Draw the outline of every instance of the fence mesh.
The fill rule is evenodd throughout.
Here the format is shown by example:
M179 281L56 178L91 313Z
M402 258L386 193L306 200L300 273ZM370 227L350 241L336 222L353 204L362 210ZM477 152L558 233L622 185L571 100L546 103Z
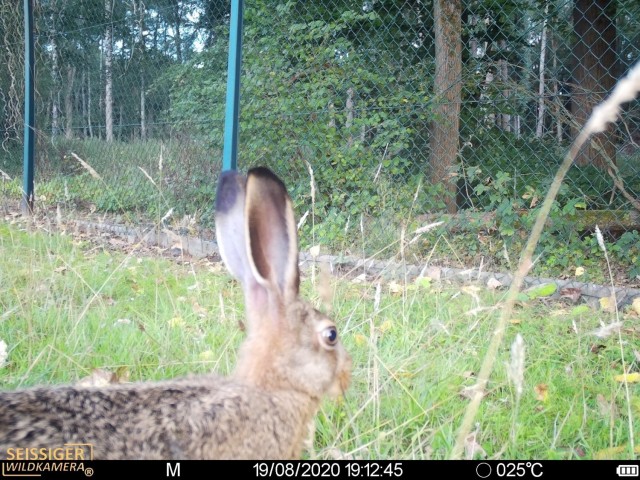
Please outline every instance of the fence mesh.
M245 4L239 160L241 170L258 164L272 167L287 183L299 216L309 213L300 233L303 247L319 243L331 252L391 256L401 252L419 260L439 254L449 263L467 264L481 254L497 264L509 263L508 248L517 247L567 147L592 108L640 57L640 4L635 0L455 0L451 1L327 0L319 1L252 1ZM35 2L37 125L36 205L114 214L135 223L161 218L173 208L167 222L201 235L213 225L212 208L222 148L230 1L208 0L43 0ZM639 275L638 199L640 195L640 103L626 105L621 123L593 140L580 154L563 187L544 246L556 241L555 256L543 264L570 267L573 261L556 246L582 240L595 223L603 224L626 261L625 271L632 277ZM3 198L20 197L24 52L22 2L0 0L0 95L1 171ZM415 231L431 220L447 219L442 234L415 238ZM456 248L433 250L453 239L461 239Z

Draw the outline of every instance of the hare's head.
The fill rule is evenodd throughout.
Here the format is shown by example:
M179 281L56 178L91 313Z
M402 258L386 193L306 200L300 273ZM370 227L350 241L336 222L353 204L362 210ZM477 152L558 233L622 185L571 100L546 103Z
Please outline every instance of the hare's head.
M248 337L242 347L236 371L236 377L267 390L293 390L319 400L325 393L334 396L345 391L350 381L351 359L340 341L338 331L332 320L299 298L299 275L296 225L291 201L282 182L267 168L256 168L249 171L246 179L236 172L223 172L219 184L216 205L216 231L221 254L228 269L243 284L248 330Z

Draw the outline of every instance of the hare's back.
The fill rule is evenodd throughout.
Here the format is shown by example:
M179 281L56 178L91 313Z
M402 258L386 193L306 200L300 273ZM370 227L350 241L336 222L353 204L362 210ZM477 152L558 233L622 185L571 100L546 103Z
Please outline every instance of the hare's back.
M27 389L11 392L0 392L0 458L8 458L7 453L15 455L18 449L60 448L72 444L90 445L94 458L118 459L259 458L291 457L300 429L296 424L297 415L288 409L295 408L296 399L257 391L246 385L217 377L204 376L158 383L145 383L93 388L64 387Z

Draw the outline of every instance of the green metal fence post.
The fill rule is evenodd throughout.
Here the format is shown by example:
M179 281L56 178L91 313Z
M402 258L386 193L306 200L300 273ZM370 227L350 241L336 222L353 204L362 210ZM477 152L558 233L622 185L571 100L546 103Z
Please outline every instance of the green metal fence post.
M243 0L233 0L231 6L230 29L226 104L223 159L223 171L232 170L237 170L237 157L238 145L240 84L242 45L243 7Z
M23 184L23 192L21 204L21 209L23 213L31 213L33 209L34 185L34 148L35 126L34 91L34 80L35 72L34 49L33 16L33 5L32 0L24 0L25 58L25 100L24 123L24 142L23 159L24 163Z

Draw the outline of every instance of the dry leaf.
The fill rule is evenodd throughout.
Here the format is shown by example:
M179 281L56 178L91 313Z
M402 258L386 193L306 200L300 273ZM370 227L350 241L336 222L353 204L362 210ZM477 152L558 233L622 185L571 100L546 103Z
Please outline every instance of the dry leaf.
M614 378L615 381L619 382L636 383L640 382L640 373L636 372L632 373L628 373L619 375L616 375Z
M383 334L390 330L393 326L393 323L389 320L385 320L378 328L378 330Z
M363 273L359 275L352 280L353 283L361 283L365 282L367 278L365 273Z
M90 375L79 380L76 384L77 387L103 387L113 383L117 383L117 379L115 374L106 370L97 368L93 370Z
M586 453L584 449L580 447L575 447L573 450L576 456L581 457L579 458L585 457Z
M539 384L534 387L534 391L536 396L536 399L539 401L546 402L548 399L548 386L545 384Z
M496 289L503 286L503 285L500 281L493 277L491 277L487 282L487 287L492 290Z
M476 440L477 432L473 432L467 436L464 443L465 457L466 460L472 460L478 458L487 458L487 453Z
M467 285L460 288L460 291L472 297L477 304L480 304L480 298L478 294L480 292L480 288L478 286L472 285Z
M208 312L206 308L200 306L198 302L193 302L192 306L194 313L199 316L199 317L204 318L208 316Z
M459 394L464 398L473 399L478 391L481 395L484 398L487 394L486 390L482 389L478 383L474 384L475 385L464 387Z
M392 294L400 294L402 293L404 289L403 285L400 284L396 282L392 281L393 282L390 282L388 286L389 288L389 292Z
M124 366L119 366L116 370L112 377L112 383L125 383L129 381L130 377L130 371L128 367Z
M330 448L324 452L324 456L329 459L334 460L353 460L356 458L350 453L344 452L336 448Z
M469 295L473 296L477 295L480 291L480 287L479 287L475 285L464 285L459 289L463 292Z
M568 287L560 290L561 299L562 298L566 298L570 300L571 302L575 304L580 298L582 294L581 290L578 288Z
M171 328L182 328L185 324L184 320L179 316L170 319L168 323Z
M354 337L356 345L358 346L362 346L366 344L367 343L367 339L364 335L360 334L356 334Z
M614 312L616 304L614 299L610 296L606 297L603 297L599 299L599 304L602 310L606 311L607 312Z
M200 360L205 361L210 361L214 359L216 357L215 356L214 352L210 350L208 350L201 352L199 355Z
M619 456L629 453L629 445L622 445L624 446L611 447L595 452L594 457L595 460L599 460L614 459ZM640 446L635 446L634 451L635 455L640 455Z

